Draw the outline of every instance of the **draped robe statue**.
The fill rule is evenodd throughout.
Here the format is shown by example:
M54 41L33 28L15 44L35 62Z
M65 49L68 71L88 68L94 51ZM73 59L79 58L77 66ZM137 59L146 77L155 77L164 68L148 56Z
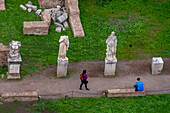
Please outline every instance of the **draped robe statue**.
M115 34L115 32L112 32L110 36L108 37L106 41L107 47L106 52L107 50L106 56L106 60L114 60L116 58L116 54L117 40Z
M60 45L59 48L58 61L67 61L68 59L66 56L67 51L69 47L69 40L68 36L61 36L59 41Z

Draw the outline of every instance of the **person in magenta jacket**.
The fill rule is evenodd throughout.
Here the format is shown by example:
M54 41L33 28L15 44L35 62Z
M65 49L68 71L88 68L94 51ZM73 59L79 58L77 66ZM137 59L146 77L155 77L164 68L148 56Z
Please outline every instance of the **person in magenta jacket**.
M87 79L88 77L86 71L87 70L83 70L82 77L83 75L83 80L81 80L80 88L78 89L82 90L82 85L85 84L85 86L86 90L90 90L87 88L87 83L88 83Z
M139 80L141 79L139 78L137 78L137 81L135 86L134 84L135 90L136 91L143 91L144 89L143 82Z

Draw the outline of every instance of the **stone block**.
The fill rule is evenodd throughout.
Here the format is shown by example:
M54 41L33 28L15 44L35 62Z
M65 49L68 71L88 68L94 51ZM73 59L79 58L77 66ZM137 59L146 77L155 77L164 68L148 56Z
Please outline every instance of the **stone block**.
M58 27L54 30L57 32L61 32L62 27L61 29L61 27Z
M34 91L32 92L8 92L2 93L2 100L7 101L12 101L16 100L21 101L37 101L38 99L38 93Z
M164 63L161 57L153 57L152 60L152 68L151 66L152 70L152 74L160 74L163 68L163 65Z
M78 0L65 0L65 7L68 14L69 12L69 7L71 6L72 7L76 7L77 9L78 5Z
M48 35L49 26L46 22L42 21L34 21L30 22L24 22L23 25L23 33L26 34L42 35Z
M68 61L58 61L57 68L57 77L67 76L67 71Z
M25 11L28 9L23 5L21 3L20 7Z
M8 46L4 46L1 42L0 44L0 66L7 65L8 65L8 58L10 51L9 47Z
M46 22L50 27L51 21L50 11L44 11L41 13L41 17L42 21Z
M64 13L56 19L58 21L56 22L62 23L68 19L68 17L67 13Z
M68 28L69 26L66 20L63 24L65 28Z
M109 61L105 59L105 68L104 75L106 76L115 75L116 69L116 65L117 61L116 57L114 60L110 61Z
M74 37L84 37L85 35L81 22L79 16L71 16L70 15L69 20L71 27Z
M63 25L59 23L55 22L54 24L58 27L64 28L63 27Z
M0 0L0 11L2 11L6 10L5 5L5 0Z
M57 6L57 5L62 6L64 5L64 1L66 0L38 0L40 7L41 8L53 8Z
M127 89L108 89L107 92L107 97L124 97L137 96L145 96L146 94L145 95L145 90L143 91L138 91L136 92L134 88L131 88Z

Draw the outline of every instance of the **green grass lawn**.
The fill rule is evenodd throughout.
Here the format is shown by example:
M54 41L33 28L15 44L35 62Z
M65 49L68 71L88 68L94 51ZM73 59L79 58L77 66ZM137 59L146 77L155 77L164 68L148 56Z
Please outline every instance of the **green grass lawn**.
M41 99L37 102L30 104L25 104L21 102L17 102L7 103L4 105L0 105L0 112L4 112L8 110L9 111L14 112L17 110L21 112L23 112L21 110L31 111L35 113L40 113L44 112L57 113L55 112L64 113L169 113L170 111L170 94L164 94L160 95L148 95L144 97L126 97L108 98L104 96L95 98L94 97L78 98L69 98L65 99L64 97L58 100L51 100Z
M138 1L130 0L108 0L108 2L103 2L107 0L79 0L79 6L81 14L81 19L84 30L86 36L83 38L74 38L72 32L70 28L60 33L55 33L55 29L56 27L52 24L49 31L49 35L43 36L27 35L23 35L23 21L41 21L40 17L36 17L34 12L31 14L26 11L24 11L18 6L21 4L26 4L29 0L6 0L6 11L0 11L0 43L7 45L13 40L21 41L21 53L23 61L21 69L21 75L25 75L29 73L34 73L38 70L43 66L56 64L58 55L59 45L59 39L61 35L69 35L70 46L67 55L69 62L73 62L91 60L104 60L106 55L106 40L112 31L115 31L117 38L118 42L117 49L117 56L118 60L127 59L146 58L154 56L169 57L170 55L170 38L169 40L170 33L169 28L170 30L170 11L169 9L170 5L170 1L166 0L158 2L155 0L136 0ZM38 5L38 0L32 2L34 5ZM128 47L132 43L132 48Z

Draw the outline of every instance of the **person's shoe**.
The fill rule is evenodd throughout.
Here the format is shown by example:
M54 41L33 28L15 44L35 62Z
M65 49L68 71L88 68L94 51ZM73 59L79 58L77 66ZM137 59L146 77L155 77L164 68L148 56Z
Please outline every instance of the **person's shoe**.
M86 90L91 90L87 88L86 88Z
M79 90L82 90L82 88L79 88Z

